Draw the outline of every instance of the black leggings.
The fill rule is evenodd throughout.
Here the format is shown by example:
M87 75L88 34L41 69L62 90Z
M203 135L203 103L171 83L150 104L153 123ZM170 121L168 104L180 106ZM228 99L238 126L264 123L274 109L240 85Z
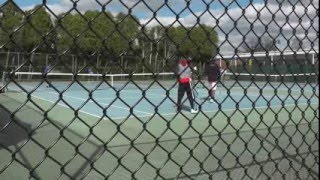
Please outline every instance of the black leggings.
M191 88L191 84L189 83L179 83L178 90L178 102L177 106L180 107L181 107L181 102L185 92L187 92L187 96L188 98L192 109L194 109L194 96Z

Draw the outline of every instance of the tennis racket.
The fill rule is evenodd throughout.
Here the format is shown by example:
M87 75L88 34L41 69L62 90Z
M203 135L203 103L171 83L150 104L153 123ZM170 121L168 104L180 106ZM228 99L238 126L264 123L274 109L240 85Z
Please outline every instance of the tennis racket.
M195 83L191 83L193 94L194 92L195 100L199 95L199 93L196 86L193 84Z

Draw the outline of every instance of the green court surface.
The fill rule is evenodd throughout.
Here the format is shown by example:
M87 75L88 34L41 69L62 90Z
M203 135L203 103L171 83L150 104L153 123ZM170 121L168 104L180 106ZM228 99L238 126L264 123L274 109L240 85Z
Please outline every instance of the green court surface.
M119 118L115 116L106 117L98 114L94 116L79 110L74 111L57 101L49 101L43 98L33 97L28 100L26 94L15 92L0 95L0 113L3 119L1 126L0 164L1 178L6 179L26 179L30 177L44 179L68 179L72 177L76 179L103 179L107 177L111 179L178 179L208 179L208 173L215 179L224 179L228 176L236 179L250 177L254 179L266 179L270 176L274 179L286 177L287 179L296 178L299 170L298 176L302 179L311 179L317 177L319 173L317 166L319 154L318 101L318 96L309 96L310 101L290 103L277 106L273 105L250 108L245 107L220 109L215 106L209 111L191 114L184 110L182 114L170 113L160 114L148 112L152 115L144 116L140 114Z

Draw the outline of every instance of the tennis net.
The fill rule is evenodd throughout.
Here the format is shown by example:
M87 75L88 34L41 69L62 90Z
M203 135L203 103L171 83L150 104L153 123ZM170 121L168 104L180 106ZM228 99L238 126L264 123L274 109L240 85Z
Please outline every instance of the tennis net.
M173 72L153 73L144 73L122 74L97 74L81 73L77 74L69 73L58 73L54 72L45 74L40 72L16 72L6 76L3 72L2 84L7 86L9 91L25 91L29 89L34 89L41 90L41 87L51 87L59 89L57 90L62 90L66 89L70 90L81 90L85 89L90 90L98 90L111 88L116 89L135 89L139 88L141 89L160 88L164 87L169 89L174 87L176 84L176 76Z
M276 86L280 84L284 84L288 85L293 84L301 84L305 83L310 84L317 84L318 80L318 74L316 73L312 73L290 74L261 74L239 73L233 73L227 72L229 73L224 73L221 78L221 82L224 86L228 87L237 86L244 86L242 87L251 86L252 84L264 86L265 85L274 85Z

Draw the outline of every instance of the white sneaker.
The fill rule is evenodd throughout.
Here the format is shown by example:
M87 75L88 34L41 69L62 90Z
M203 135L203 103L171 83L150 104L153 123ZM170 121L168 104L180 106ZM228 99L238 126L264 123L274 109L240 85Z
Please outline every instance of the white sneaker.
M209 102L211 103L214 103L214 100L212 99L211 98Z
M198 113L198 110L194 109L191 109L191 113L193 114Z

